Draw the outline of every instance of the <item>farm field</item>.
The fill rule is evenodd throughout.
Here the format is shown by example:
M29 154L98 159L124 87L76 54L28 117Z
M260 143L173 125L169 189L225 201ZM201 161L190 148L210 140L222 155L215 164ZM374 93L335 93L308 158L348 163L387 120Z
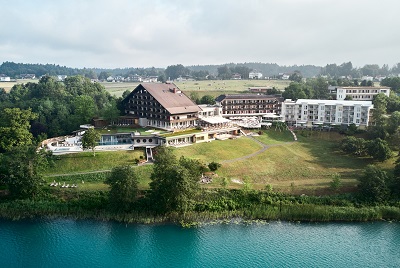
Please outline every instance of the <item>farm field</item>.
M188 95L192 92L195 92L201 97L205 95L210 95L214 97L224 94L229 94L248 93L248 87L274 87L278 89L283 91L290 83L290 81L278 80L207 80L205 81L192 81L174 82L182 91Z
M235 94L244 92L248 92L248 87L274 87L280 90L282 90L289 85L290 81L278 80L208 80L204 81L192 81L174 82L181 90L189 96L191 92L196 92L201 97L204 95L211 95L216 97L222 94ZM121 83L113 82L99 82L112 96L121 97L124 91L128 90L132 91L140 82L125 82ZM4 88L8 93L15 84L29 83L28 82L37 83L39 80L20 79L12 82L0 82L0 88Z
M192 81L174 82L181 90L189 96L191 92L197 92L200 98L204 95L211 95L216 97L222 94L235 94L243 92L248 92L248 87L268 87L266 86L274 87L280 90L282 90L289 85L290 81L276 80L208 80L204 81ZM104 86L107 91L112 95L118 97L122 96L123 92L126 90L132 91L140 82L113 83L115 82L101 82L100 84Z
M34 83L36 83L40 80L36 79L19 79L16 81L4 82L0 82L0 88L4 88L7 93L10 92L11 88L16 84L25 84L29 82Z
M137 87L138 84L139 86L139 82L125 82L121 83L115 82L98 82L103 86L104 86L107 91L112 95L116 96L117 97L121 97L124 91L128 90L131 91Z

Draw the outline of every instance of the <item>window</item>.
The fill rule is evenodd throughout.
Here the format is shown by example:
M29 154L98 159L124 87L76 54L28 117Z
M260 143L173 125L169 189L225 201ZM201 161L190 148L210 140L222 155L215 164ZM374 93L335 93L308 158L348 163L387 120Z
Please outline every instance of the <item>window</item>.
M139 143L140 143L140 139L137 139L136 142Z

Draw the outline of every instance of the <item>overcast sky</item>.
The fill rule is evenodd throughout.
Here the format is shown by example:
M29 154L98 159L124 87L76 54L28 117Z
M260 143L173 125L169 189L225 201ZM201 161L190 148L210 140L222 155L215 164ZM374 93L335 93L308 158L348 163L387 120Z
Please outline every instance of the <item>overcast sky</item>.
M280 65L309 64L324 66L328 63L341 63L351 61L354 66L361 67L366 64L387 64L391 67L400 61L400 0L394 0L181 0L56 0L0 0L0 64L5 61L25 63L51 63L73 67L123 68L128 67L165 67L176 64L194 65L253 62L276 63Z

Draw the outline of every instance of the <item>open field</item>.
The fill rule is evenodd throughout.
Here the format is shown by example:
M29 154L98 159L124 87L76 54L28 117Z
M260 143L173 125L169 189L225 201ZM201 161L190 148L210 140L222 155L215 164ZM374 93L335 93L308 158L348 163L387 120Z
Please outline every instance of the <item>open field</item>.
M173 149L178 157L183 156L199 160L206 164L214 161L222 163L222 167L218 170L213 182L203 187L221 187L222 178L229 178L228 188L242 188L243 184L234 182L243 182L255 189L264 189L268 183L276 190L298 194L313 194L318 195L331 193L329 186L333 174L337 173L342 176L342 192L354 191L357 183L356 179L367 165L372 163L388 170L394 167L394 158L382 163L375 162L370 158L356 158L345 155L338 150L338 142L344 137L335 132L326 132L314 131L305 134L298 133L298 141L294 143L290 132L286 131L281 132L272 130L265 130L263 134L254 138L270 147L264 151L259 152L264 148L251 138L243 137L234 140L216 141L209 143L204 143ZM102 152L93 157L90 153L75 154L62 156L56 162L56 166L47 172L47 175L53 174L76 173L87 171L108 170L115 166L125 164L133 164L135 158L139 158L145 152L137 150L136 151ZM152 165L136 166L141 178L140 187L144 189L148 188ZM84 187L99 189L104 189L105 185L100 182L94 182L93 185L86 183ZM249 158L241 158L256 152L260 153ZM48 181L54 180L49 176Z
M211 95L216 97L222 94L233 94L243 92L247 92L249 87L265 87L269 86L282 90L289 85L290 81L278 80L207 80L203 81L192 81L174 82L180 89L188 95L194 91L198 93L200 98L204 95ZM119 83L115 82L100 82L111 95L115 95L117 97L121 97L124 91L128 90L132 91L140 82L123 82ZM0 82L0 88L4 88L8 93L15 84L29 83L28 82L36 83L40 80L28 80L20 79L15 82Z
M233 94L243 92L247 92L249 87L268 87L266 86L275 87L281 90L288 86L290 81L276 80L206 80L204 81L192 81L174 82L182 91L188 95L194 91L198 93L200 98L204 95L211 95L216 97L222 94ZM140 82L113 83L115 82L101 82L100 84L104 86L107 91L112 95L118 97L122 96L122 93L126 90L132 91Z
M121 97L124 91L128 90L131 91L137 87L138 84L139 86L139 82L125 82L121 83L113 82L100 82L100 84L104 86L107 91L112 95L114 95L117 97Z
M126 151L104 152L96 152L95 158L91 152L86 152L73 154L69 154L63 155L58 157L59 160L55 160L55 164L53 168L48 169L45 175L60 174L70 174L82 172L86 172L104 170L109 170L116 166L121 165L129 164L134 165L134 159L139 157L144 154L144 150L135 150L133 151Z
M40 80L36 79L19 79L16 81L4 82L0 82L0 88L4 88L8 94L9 91L10 93L11 88L16 84L25 84L29 82L36 83Z
M174 82L181 90L186 91L205 91L209 92L214 91L219 91L236 92L247 91L249 87L274 87L278 89L282 90L290 84L290 81L278 80L206 80L202 81L192 81Z
M247 93L249 87L274 87L278 89L283 91L285 87L289 85L290 81L276 80L206 80L204 81L191 81L175 82L176 85L185 93L189 96L191 92L196 92L200 98L205 95L210 95L214 97L224 94L230 94Z

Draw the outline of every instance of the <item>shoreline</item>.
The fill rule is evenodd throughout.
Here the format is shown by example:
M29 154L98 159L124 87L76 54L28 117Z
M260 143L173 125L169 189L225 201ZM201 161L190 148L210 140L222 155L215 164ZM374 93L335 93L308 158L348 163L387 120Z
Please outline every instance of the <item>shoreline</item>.
M400 222L400 208L396 207L383 206L367 207L357 208L309 205L294 205L282 207L282 211L278 211L276 207L271 206L262 213L250 210L246 211L242 210L213 212L209 211L197 212L188 212L184 214L173 212L168 213L164 215L159 215L135 212L127 213L112 213L106 209L93 211L89 210L75 209L71 208L66 211L57 211L55 208L51 209L41 209L40 206L31 206L23 210L17 209L13 202L0 203L0 219L6 220L17 221L31 219L63 219L80 220L111 221L128 224L172 224L179 225L183 227L194 227L206 225L212 222L218 224L227 224L239 222L247 223L252 222L271 222L275 221L292 222L324 223L333 222L372 222L377 221L396 222ZM304 213L304 207L311 207L315 209L301 215L296 211L301 208ZM320 214L321 209L327 212L323 215ZM3 205L8 203L8 207Z

